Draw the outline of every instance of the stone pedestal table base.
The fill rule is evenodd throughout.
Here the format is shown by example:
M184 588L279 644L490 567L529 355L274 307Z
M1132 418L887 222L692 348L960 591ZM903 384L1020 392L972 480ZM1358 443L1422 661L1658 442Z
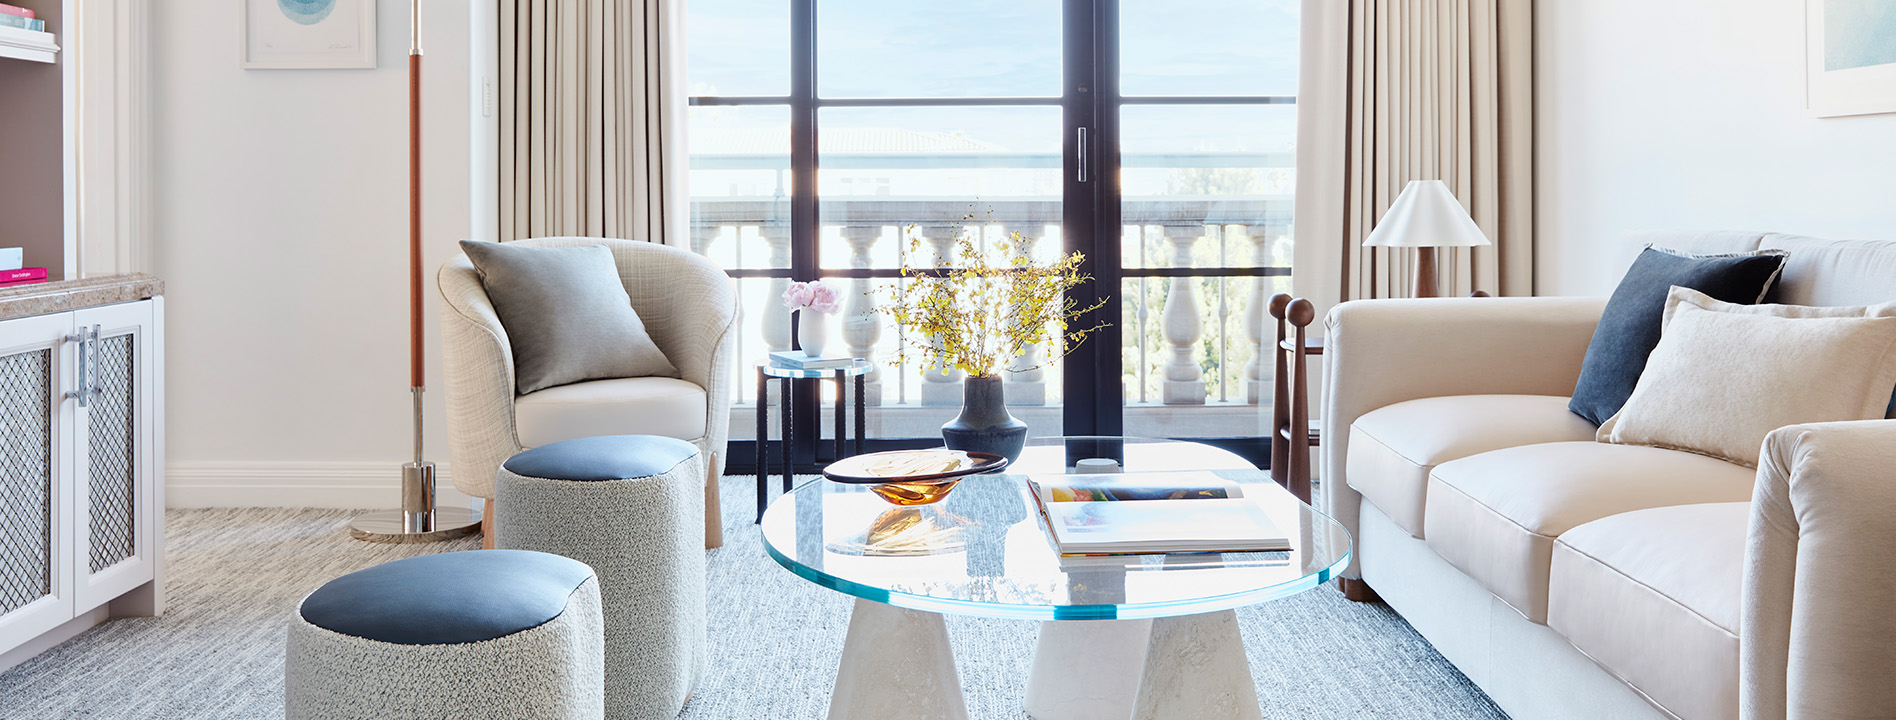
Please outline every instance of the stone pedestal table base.
M1181 617L1125 621L1063 621L1042 623L1024 705L1034 720L1095 720L1101 718L1227 720L1260 720L1261 711L1234 612L1229 610ZM898 717L915 720L966 720L968 714L942 616L860 599L856 600L830 706L829 720L860 720Z
M968 714L942 615L906 609L858 598L855 602L830 705L829 720L967 720Z

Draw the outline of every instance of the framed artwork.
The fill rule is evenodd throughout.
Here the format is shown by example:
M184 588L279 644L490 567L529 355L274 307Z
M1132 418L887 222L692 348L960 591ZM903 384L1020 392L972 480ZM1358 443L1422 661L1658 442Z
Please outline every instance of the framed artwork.
M241 66L247 69L361 69L376 67L376 0L239 0L242 4Z
M1806 108L1817 117L1829 117L1896 112L1896 0L1806 0Z

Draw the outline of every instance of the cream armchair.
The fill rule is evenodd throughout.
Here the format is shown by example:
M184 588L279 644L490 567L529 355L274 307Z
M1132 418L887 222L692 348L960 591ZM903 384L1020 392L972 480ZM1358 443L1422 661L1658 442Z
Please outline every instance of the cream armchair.
M694 253L653 243L606 238L552 237L514 241L529 247L605 246L613 253L623 285L651 338L680 372L681 378L628 378L588 381L517 395L510 340L470 260L462 254L442 266L437 277L440 292L453 482L461 492L487 499L483 530L491 547L495 472L503 461L528 447L585 436L620 434L662 435L692 441L707 458L705 538L707 548L722 544L717 484L726 445L738 303L730 278L716 265Z

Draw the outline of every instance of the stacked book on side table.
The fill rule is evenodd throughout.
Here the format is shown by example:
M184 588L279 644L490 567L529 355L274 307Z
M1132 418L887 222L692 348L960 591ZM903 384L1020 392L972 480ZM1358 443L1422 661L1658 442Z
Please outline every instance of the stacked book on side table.
M1242 486L1206 471L1090 475L1029 475L1026 483L1062 556L1229 552L1267 552L1291 550L1291 543L1254 501L1244 497Z
M796 370L833 370L851 367L862 360L858 358L838 355L826 355L815 357L807 356L803 351L780 351L769 353L768 363L774 367Z

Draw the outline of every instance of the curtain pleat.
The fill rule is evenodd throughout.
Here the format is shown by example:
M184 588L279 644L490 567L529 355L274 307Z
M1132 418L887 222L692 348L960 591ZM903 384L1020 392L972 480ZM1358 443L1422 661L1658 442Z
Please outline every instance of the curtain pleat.
M1450 187L1494 246L1440 251L1438 284L1445 295L1463 295L1479 290L1508 296L1533 293L1532 136L1533 0L1318 0L1304 0L1306 71L1299 100L1298 265L1339 263L1341 285L1332 285L1321 276L1297 280L1298 291L1325 306L1347 299L1407 296L1412 293L1413 251L1360 247L1371 229L1409 180L1440 179Z
M500 240L565 235L623 238L686 245L685 98L683 0L500 0L500 21Z

